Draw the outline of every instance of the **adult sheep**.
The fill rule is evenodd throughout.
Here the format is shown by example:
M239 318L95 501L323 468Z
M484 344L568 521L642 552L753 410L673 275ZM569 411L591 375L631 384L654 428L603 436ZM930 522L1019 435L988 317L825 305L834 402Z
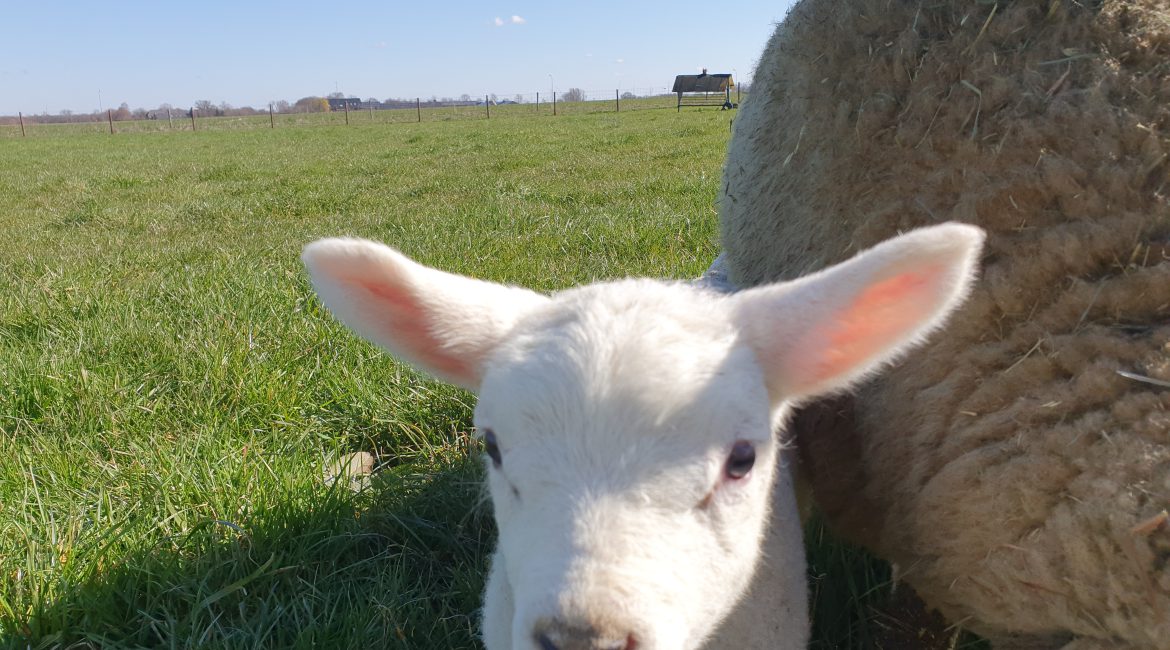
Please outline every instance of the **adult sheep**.
M757 67L754 84L735 125L720 202L723 240L732 281L744 287L804 275L903 230L949 218L975 224L989 231L984 273L971 299L940 337L850 397L820 403L799 413L792 424L815 499L835 528L893 562L926 603L1002 647L1166 647L1170 640L1170 403L1170 94L1170 8L1165 0L1019 0L1008 2L872 0L803 0L777 29Z

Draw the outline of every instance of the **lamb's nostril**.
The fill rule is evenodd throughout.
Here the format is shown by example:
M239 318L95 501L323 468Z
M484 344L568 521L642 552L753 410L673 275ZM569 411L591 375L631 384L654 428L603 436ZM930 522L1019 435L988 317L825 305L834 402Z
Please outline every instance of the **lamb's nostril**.
M566 624L556 620L544 620L536 625L533 636L540 650L636 650L638 645L633 634L626 635L603 632L593 625L585 624L580 625Z

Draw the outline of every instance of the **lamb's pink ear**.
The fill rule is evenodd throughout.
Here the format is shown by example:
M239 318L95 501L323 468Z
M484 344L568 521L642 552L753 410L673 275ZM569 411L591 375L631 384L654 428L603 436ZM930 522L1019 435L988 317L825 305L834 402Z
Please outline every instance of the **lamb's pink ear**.
M389 247L369 241L352 239L325 239L305 246L302 257L321 300L339 320L367 339L437 377L474 391L479 388L484 362L520 317L549 299L527 290L476 280L422 266Z
M984 235L981 229L967 225L950 223L914 231L883 243L843 263L795 281L761 287L735 294L735 317L748 344L754 349L764 370L772 400L798 399L843 389L922 342L927 334L941 326L948 314L964 300L974 277Z

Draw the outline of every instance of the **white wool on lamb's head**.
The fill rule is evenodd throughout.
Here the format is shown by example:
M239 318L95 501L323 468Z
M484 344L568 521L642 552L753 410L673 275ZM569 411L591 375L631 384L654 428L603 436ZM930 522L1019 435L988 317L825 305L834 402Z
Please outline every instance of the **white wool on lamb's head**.
M962 299L972 276L983 233L976 228L950 224L915 232L879 246L839 266L800 280L726 296L681 284L633 280L587 286L546 297L529 291L479 281L423 267L383 245L357 240L324 240L307 246L303 258L324 304L357 332L430 373L480 393L474 419L488 451L488 482L500 534L486 598L483 632L488 649L688 649L701 647L744 596L758 564L765 533L783 542L767 561L800 564L785 585L768 585L800 605L791 609L784 638L773 639L772 647L803 647L807 636L800 525L790 498L779 504L768 529L770 496L777 472L786 478L774 430L793 401L846 387L922 338Z

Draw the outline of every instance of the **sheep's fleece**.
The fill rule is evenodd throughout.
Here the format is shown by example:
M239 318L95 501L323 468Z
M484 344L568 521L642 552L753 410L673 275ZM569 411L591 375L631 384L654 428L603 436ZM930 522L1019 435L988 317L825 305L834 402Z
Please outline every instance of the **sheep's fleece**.
M904 230L949 219L978 224L990 233L983 273L972 298L933 342L854 395L809 406L793 425L817 503L838 530L894 563L927 604L1003 647L1170 647L1170 390L1170 296L1170 4L1167 0L1037 1L803 0L777 29L759 63L751 92L736 120L720 202L723 241L733 282L745 286L804 276Z

